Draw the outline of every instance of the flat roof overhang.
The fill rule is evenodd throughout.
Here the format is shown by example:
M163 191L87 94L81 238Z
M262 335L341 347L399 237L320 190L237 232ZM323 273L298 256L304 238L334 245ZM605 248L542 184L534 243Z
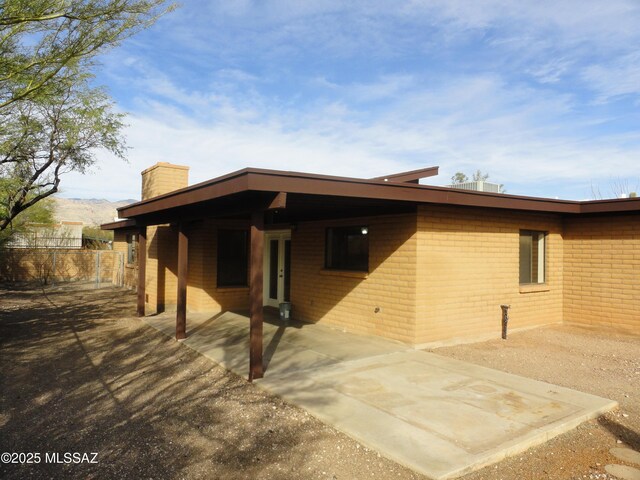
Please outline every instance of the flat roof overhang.
M121 229L132 228L136 227L136 222L132 219L126 219L107 223L100 225L101 230L112 230Z
M391 182L380 179L362 179L250 168L246 168L217 178L123 207L118 209L119 217L133 220L140 225L150 225L193 218L212 217L245 218L254 210L269 210L279 212L282 221L296 221L360 215L390 213L415 210L418 204L434 204L491 208L572 215L635 212L640 212L640 198L587 201L562 200L463 190L446 187L429 186L412 183ZM116 228L118 221L108 225Z

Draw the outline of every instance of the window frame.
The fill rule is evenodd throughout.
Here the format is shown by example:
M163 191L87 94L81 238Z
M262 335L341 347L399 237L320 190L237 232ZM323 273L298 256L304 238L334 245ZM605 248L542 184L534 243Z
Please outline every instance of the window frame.
M519 229L519 283L521 286L540 285L545 285L547 282L547 254L548 232L539 230L527 229ZM523 265L522 236L531 237L531 246L529 258L529 281L523 283ZM538 241L537 257L537 281L534 281L534 254L533 241ZM542 242L542 248L539 247ZM542 279L539 278L541 273Z
M359 272L369 273L370 263L370 244L369 246L370 229L368 225L347 225L345 226L338 226L326 227L325 233L324 269L334 271ZM332 251L336 246L348 248L348 241L349 231L353 234L359 231L361 237L365 238L366 254L366 265L359 265L357 260L350 261L344 258L349 256L349 251L337 254ZM344 235L344 239L335 239L335 234L340 234Z
M216 234L216 288L245 288L249 286L249 271L250 251L249 230L244 228L218 228ZM220 247L221 245L221 236L226 232L242 232L244 236L243 240L245 244L244 280L241 282L228 282L225 280L221 282L221 265L226 257L224 257Z
M127 255L127 266L135 265L137 261L138 247L137 243L138 237L137 239L137 234L133 233L126 233Z

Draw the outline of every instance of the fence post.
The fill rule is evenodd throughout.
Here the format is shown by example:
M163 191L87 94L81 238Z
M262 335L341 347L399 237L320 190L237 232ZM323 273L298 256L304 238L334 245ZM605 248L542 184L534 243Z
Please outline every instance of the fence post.
M55 286L55 282L56 264L56 252L54 249L53 253L52 264L51 284L53 286Z
M99 282L99 256L97 251L96 250L95 263L95 272L96 270L95 281L96 287L98 286Z
M503 304L500 306L502 310L502 339L507 339L507 329L509 317L508 315L510 306L511 305Z

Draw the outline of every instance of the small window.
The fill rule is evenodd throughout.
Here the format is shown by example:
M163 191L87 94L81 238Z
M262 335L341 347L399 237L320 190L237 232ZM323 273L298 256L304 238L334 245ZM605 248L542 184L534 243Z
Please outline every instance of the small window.
M367 226L351 226L343 227L327 228L326 233L325 268L329 269L359 271L367 272L369 267L369 230Z
M136 246L137 239L135 234L126 234L127 248L127 264L131 265L135 264L136 260L136 252L137 244Z
M217 259L217 287L227 287L248 286L248 259L249 253L248 230L218 230L218 236Z
M545 256L546 232L541 232L524 230L520 232L520 284L540 284L545 282Z

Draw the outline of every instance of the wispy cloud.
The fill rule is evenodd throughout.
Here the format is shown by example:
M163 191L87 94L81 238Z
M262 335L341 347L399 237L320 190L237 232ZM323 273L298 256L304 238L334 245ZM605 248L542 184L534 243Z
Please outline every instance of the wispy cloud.
M200 9L190 3L106 58L102 80L108 83L122 108L131 113L127 134L131 148L129 166L104 160L100 176L71 177L67 192L96 191L107 180L118 188L111 196L126 197L139 190L138 172L158 160L191 165L193 182L250 165L356 176L371 176L428 165L441 164L441 184L457 170L485 170L515 193L583 198L588 195L591 181L605 183L613 177L640 177L640 119L633 105L640 97L640 58L634 48L640 41L640 4L631 0L593 0L564 2L489 0L474 3L460 0L364 1L349 2L324 0L305 2L281 1L212 1Z
M640 95L640 52L635 52L602 64L590 65L583 70L583 77L598 94L598 100L604 102L619 96L626 95Z
M230 171L251 166L368 177L422 165L442 165L442 176L435 181L443 184L456 171L487 170L496 181L517 186L513 193L564 195L548 183L585 185L595 178L609 178L613 172L639 172L636 160L640 154L640 134L594 139L581 130L590 128L591 122L565 122L563 116L571 111L571 103L565 96L552 93L532 97L529 87L512 88L494 77L473 78L412 88L405 97L395 98L374 117L363 118L362 112L331 103L304 110L290 109L263 99L254 110L245 110L247 105L233 105L233 99L227 97L222 103L217 95L184 97L186 112L160 100L146 103L144 112L130 117L129 142L135 147L131 153L131 164L126 168L112 162L103 164L100 178L127 178L120 185L137 191L140 170L160 160L191 165L193 182ZM163 88L156 91L172 99L181 98L179 88L163 82ZM191 112L190 108L212 112L208 117ZM385 80L381 78L370 86L377 92ZM346 85L343 92L349 96L354 86ZM585 196L587 192L578 191L573 196ZM363 84L358 89L368 90Z

